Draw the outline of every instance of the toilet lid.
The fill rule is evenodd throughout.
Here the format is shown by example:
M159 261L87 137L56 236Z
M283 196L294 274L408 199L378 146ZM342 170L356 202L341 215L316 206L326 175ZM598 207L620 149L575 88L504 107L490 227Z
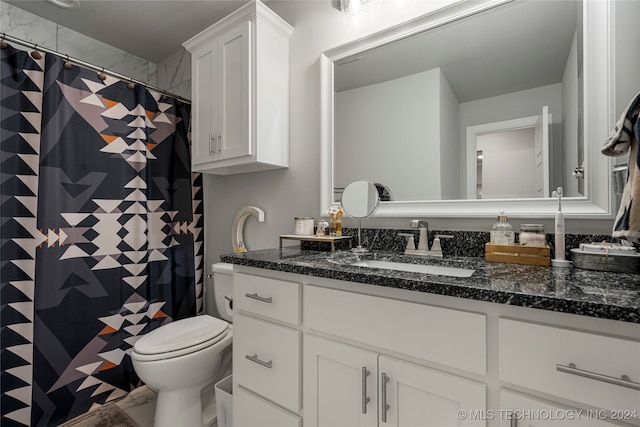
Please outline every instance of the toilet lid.
M204 342L212 340L217 337L221 338L225 336L229 325L226 321L207 315L201 315L193 317L174 321L150 332L142 337L135 343L134 348L135 352L142 354L156 354L176 351L197 345Z

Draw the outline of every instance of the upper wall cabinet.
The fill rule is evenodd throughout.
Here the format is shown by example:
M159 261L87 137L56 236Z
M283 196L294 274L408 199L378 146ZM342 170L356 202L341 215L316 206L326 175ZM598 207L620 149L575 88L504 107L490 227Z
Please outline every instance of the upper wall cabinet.
M184 47L192 54L192 171L224 175L288 167L289 163L289 40L294 28L257 0L251 2L184 43Z

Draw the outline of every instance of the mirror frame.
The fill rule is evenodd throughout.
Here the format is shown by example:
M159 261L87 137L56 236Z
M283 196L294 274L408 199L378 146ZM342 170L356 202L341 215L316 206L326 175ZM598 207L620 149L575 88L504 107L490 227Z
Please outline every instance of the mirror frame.
M567 218L612 219L615 197L611 188L610 173L614 159L599 153L615 121L613 54L613 0L599 1L583 0L583 119L582 123L585 147L584 163L585 177L585 195L580 197L568 197L563 199L563 212ZM334 202L334 62L347 57L460 19L510 2L515 0L463 0L439 10L324 52L320 56L321 124L321 212L323 215ZM510 217L523 217L532 218L553 216L557 210L557 200L553 198L526 198L520 199L487 199L428 201L398 201L382 202L373 217L494 217L498 211L505 210Z

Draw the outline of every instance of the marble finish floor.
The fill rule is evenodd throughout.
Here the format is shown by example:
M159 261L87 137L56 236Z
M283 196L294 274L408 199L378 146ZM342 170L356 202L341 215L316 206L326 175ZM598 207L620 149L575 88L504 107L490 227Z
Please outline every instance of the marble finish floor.
M122 398L114 403L121 409L140 427L153 427L155 407L156 407L156 392L147 386L141 386L132 391Z

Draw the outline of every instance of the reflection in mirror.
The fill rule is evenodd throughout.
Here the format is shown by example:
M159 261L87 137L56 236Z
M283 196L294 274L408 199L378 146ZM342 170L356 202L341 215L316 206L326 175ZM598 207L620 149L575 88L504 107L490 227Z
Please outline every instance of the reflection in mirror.
M335 60L334 67L334 185L338 189L358 177L385 183L398 201L481 199L548 198L551 190L560 186L566 189L566 196L584 196L584 184L571 173L584 162L581 130L583 112L582 77L582 2L577 0L536 1L523 0L507 3L381 46ZM482 163L478 162L477 151L482 151Z
M380 200L377 187L373 184L367 181L353 181L345 187L342 197L342 206L346 214L351 217L358 220L358 246L353 250L359 252L366 252L366 249L361 246L361 221L372 216L378 208L380 204Z

